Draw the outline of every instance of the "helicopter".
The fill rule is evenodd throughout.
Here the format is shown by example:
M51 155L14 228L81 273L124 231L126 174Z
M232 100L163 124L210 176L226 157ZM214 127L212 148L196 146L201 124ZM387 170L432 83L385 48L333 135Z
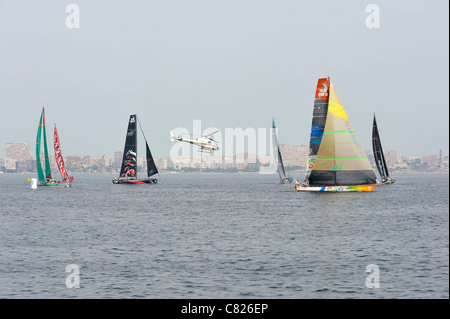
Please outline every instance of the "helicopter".
M176 137L173 133L174 132L170 131L170 139L173 143L173 141L178 141L185 142L199 146L201 152L208 152L212 154L214 151L218 151L219 147L217 141L216 141L210 137L219 131L218 130L214 132L204 136L194 139L190 139L184 138L180 136Z

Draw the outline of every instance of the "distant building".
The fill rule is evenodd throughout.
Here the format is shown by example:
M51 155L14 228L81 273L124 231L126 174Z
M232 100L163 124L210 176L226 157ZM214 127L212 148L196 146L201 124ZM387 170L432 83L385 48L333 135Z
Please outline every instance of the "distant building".
M15 159L13 160L20 161L24 161L28 160L32 158L30 152L30 145L26 143L6 143L6 158Z
M59 172L59 169L57 165L55 155L53 154L49 154L49 158L50 166L53 176L56 172ZM42 158L44 158L43 156Z
M77 156L67 156L66 159L66 168L69 170L73 171L77 171L81 169L82 167L82 161L81 157Z
M30 146L26 143L6 143L6 157L4 163L5 171L10 172L18 172L16 173L25 172L32 172L35 165L32 157L30 153Z
M164 170L168 169L168 162L169 162L167 158L154 158L156 167L157 167L159 171L159 169Z
M449 166L449 157L447 156L442 158L444 159L443 160L441 164L442 167L448 170Z
M87 155L83 157L82 165L85 167L90 167L96 165L96 163L95 159L94 159L89 155Z
M123 157L123 152L119 151L118 151L114 153L114 158L113 165L112 165L114 169L120 169Z
M36 161L34 159L30 159L26 161L25 162L25 169L26 167L25 171L28 172L37 172Z
M422 163L426 163L428 165L438 165L438 156L435 154L430 154L432 155L422 156Z
M403 163L403 159L401 153L396 151L390 150L389 150L384 153L384 154L387 166L390 167L394 167L398 165Z
M4 161L4 165L6 172L15 172L17 171L16 166L17 161L15 159L11 158L5 158Z
M442 164L443 163L444 155L444 149L442 148L440 148L439 153L439 164Z
M145 171L147 166L146 163L146 157L137 157L136 162L137 166L139 170Z
M104 154L103 155L100 161L100 162L102 166L110 166L111 164L111 159L108 155Z
M280 151L282 155L283 163L285 167L300 167L302 168L306 166L309 156L309 146L303 145L298 146L296 145L289 145L282 144L280 147Z

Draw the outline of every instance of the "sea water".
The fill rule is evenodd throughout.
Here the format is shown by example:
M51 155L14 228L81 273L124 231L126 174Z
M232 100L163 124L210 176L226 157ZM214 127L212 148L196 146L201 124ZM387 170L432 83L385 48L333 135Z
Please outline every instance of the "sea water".
M0 174L0 298L269 298L273 299L342 298L449 298L449 176L436 174L398 174L396 184L380 186L372 193L310 193L296 192L293 184L279 184L278 175L236 174L162 174L158 185L113 185L111 175L75 174L73 188L39 186L37 190L32 190L25 174Z

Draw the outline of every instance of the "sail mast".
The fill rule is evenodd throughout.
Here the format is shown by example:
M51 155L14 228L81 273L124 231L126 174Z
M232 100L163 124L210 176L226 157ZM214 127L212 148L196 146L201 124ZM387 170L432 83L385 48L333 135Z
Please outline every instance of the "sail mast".
M45 164L45 168L46 178L52 179L51 172L50 163L49 158L47 144L46 128L45 123L45 110L43 107L43 140L44 146Z

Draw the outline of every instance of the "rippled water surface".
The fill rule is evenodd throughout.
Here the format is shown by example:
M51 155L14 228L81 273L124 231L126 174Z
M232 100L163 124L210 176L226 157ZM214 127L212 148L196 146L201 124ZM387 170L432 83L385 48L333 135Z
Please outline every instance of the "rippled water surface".
M395 184L378 187L374 193L347 193L331 194L294 192L294 185L278 185L277 175L241 174L164 174L158 185L112 185L112 175L75 175L74 188L42 187L32 191L26 175L0 174L0 298L310 298L449 298L449 175L399 175ZM79 266L80 289L66 287L66 266L72 264ZM368 265L376 265L379 270L379 288L367 288L366 277L375 275L365 271Z

